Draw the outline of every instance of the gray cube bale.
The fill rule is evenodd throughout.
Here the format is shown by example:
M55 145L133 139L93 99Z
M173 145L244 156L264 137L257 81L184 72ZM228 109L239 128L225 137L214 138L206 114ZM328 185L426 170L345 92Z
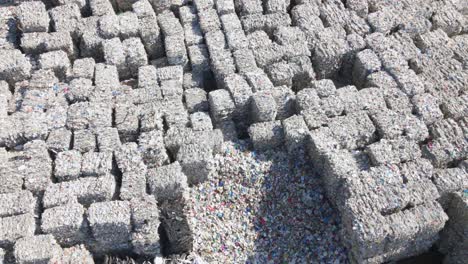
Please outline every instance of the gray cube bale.
M335 94L337 89L336 88L332 80L328 79L324 79L322 80L314 81L311 83L311 87L315 89L317 94L320 98L328 97L333 95Z
M109 0L90 0L89 3L90 8L93 16L113 15L115 14L115 12L111 3Z
M14 249L14 255L17 262L22 264L31 263L48 263L53 257L61 255L62 249L52 235L38 235L36 236L20 238L16 243Z
M118 15L120 31L120 38L125 39L139 37L139 21L137 15L133 12L125 12Z
M111 152L118 149L121 145L121 144L117 128L109 127L105 127L107 128L102 128L97 131L97 143L99 151L100 152Z
M116 104L115 115L115 125L119 133L122 142L126 142L133 139L137 136L139 125L139 108L132 104L128 103Z
M89 115L89 128L95 130L99 128L106 127L111 127L112 125L112 106L107 103L109 102L105 102L103 101L101 102L91 102L89 105L88 111Z
M82 158L82 162L81 171L84 176L102 176L108 174L112 169L112 153L108 152L88 152L83 154Z
M236 108L235 117L240 118L246 117L249 113L249 108L251 97L253 93L252 90L245 79L241 75L237 74L231 74L224 79L224 83L226 88L231 94L235 104Z
M163 166L153 169L149 169L147 178L151 194L155 196L159 202L166 200L171 200L183 197L185 197L188 188L187 177L183 172L181 165L177 162L171 163L173 164Z
M73 149L78 151L81 153L83 153L96 150L96 137L94 133L90 130L86 129L83 129L79 130L74 130L73 133Z
M107 174L100 177L88 177L80 178L74 181L62 182L48 186L44 194L43 203L44 208L50 208L67 204L73 202L78 202L84 205L89 205L95 202L109 201L115 196L116 188L116 182L113 175Z
M385 91L384 97L388 108L400 114L408 114L412 113L413 107L408 96L398 88L392 88Z
M141 154L136 143L132 142L133 143L127 143L123 144L120 148L115 151L115 158L117 166L122 173L131 172L136 172L141 171L147 169L143 162Z
M194 0L193 3L197 11L199 12L203 10L208 8L212 8L214 4L214 1L212 0Z
M202 45L197 45L189 46L188 49L188 53L192 67L192 71L197 73L201 73L206 72L210 70L209 61L209 54L206 45L200 44Z
M248 72L254 72L258 70L253 52L249 49L240 49L233 52L233 54L237 70L240 74L244 74Z
M448 98L442 103L440 107L445 116L452 119L457 120L462 119L466 114L468 110L468 97L467 95L463 95L458 97Z
M139 0L137 1L131 1L133 2L132 7L133 12L136 14L139 19L146 17L156 17L156 14L153 9L150 2L147 0Z
M230 14L235 13L235 5L233 0L215 0L215 6L217 11L220 16L227 14Z
M130 72L127 67L126 58L124 47L119 38L111 38L113 39L104 40L102 43L102 49L105 62L109 65L115 65L119 73L119 77L123 78L127 78L130 76Z
M59 182L64 181L68 181L77 179L81 173L81 168L82 156L80 152L75 150L69 150L58 153L55 161L55 165L54 176Z
M203 33L197 20L193 22L188 24L184 24L184 32L185 42L187 46L194 45L202 44L204 39L203 37Z
M411 100L414 106L414 109L419 118L427 124L431 124L443 118L443 114L439 107L438 99L428 93L416 95Z
M49 149L52 151L56 153L64 151L67 151L70 147L72 132L64 128L59 128L61 129L52 130L49 134L47 140L47 144Z
M226 33L226 39L229 49L233 50L233 51L241 49L244 49L248 48L249 42L247 37L242 29L238 29Z
M200 26L202 30L205 34L212 31L220 30L221 28L221 23L219 19L218 15L215 9L211 8L208 8L203 10L198 13Z
M34 235L36 227L35 219L33 214L29 213L27 214L23 214L15 216L6 217L0 218L0 226L3 226L0 230L0 244L3 247L7 246L10 247L19 239L25 237L30 237Z
M159 26L157 24L157 19L154 17L145 17L140 19L139 23L140 27L140 35L142 42L144 45L149 58L154 59L159 58L164 56L164 47Z
M440 29L444 30L447 34L449 36L457 35L461 33L466 27L466 18L451 5L443 5L443 7L437 10L432 18L432 21L435 29Z
M383 139L380 141L367 146L367 152L373 165L377 166L389 164L400 164L398 163L413 161L421 157L421 151L417 143L413 141L409 141L404 139L388 140Z
M0 79L5 80L12 85L15 81L16 82L23 80L31 76L31 70L32 66L28 59L18 50L14 49L15 50L0 50L0 56L3 58L0 64Z
M230 13L228 14L220 15L220 19L223 28L226 33L231 32L237 30L242 30L242 25L237 15L232 13Z
M94 88L92 84L92 80L90 79L78 78L71 80L69 84L69 88L65 96L68 100L68 101L72 103L85 101L89 99L91 93L93 92Z
M179 21L175 16L174 13L169 10L168 10L163 13L158 15L158 19L159 25L165 37L176 35L183 35L183 28Z
M40 1L32 1L30 2L24 2L19 5L18 10L18 20L22 30L24 33L33 32L47 32L49 28L49 18L48 14L46 10L46 6Z
M308 127L302 115L294 115L282 121L283 128L284 132L285 142L288 152L288 153L292 154L305 151L306 141L308 137L309 131Z
M336 139L341 144L343 148L350 149L362 148L376 140L375 139L375 133L376 129L373 123L366 113L362 112L357 112L341 117L336 117L330 120L329 125L330 130L332 134Z
M118 74L117 67L112 65L108 65L101 63L99 63L95 65L95 85L98 86L119 86L119 78Z
M195 131L209 131L213 129L213 125L210 117L208 113L204 112L196 112L191 114L190 115L190 122L191 128Z
M277 114L276 119L281 120L286 118L289 117L295 113L296 97L293 91L287 87L285 86L278 86L271 90L271 93L275 99L277 107Z
M132 200L130 199L141 197L146 195L146 169L142 169L138 170L125 172L122 175L122 185L120 189L120 199L125 200Z
M248 132L253 144L254 148L260 151L275 148L280 146L284 141L284 131L280 121L268 121L270 122L256 123L249 127Z
M213 157L212 150L207 147L202 147L195 144L182 145L177 154L177 160L180 164L185 175L187 175L189 185L190 184L196 184L201 183L207 180L211 169L210 165L210 161Z
M179 15L182 25L185 27L186 24L190 24L196 21L198 21L197 12L195 9L196 8L192 5L187 5L179 8Z
M157 202L154 196L146 195L132 200L130 206L131 206L132 220L134 231L131 236L133 249L135 253L147 256L155 256L161 254L160 240L158 231L160 223L159 218L159 210Z
M101 248L113 251L117 250L128 249L129 245L128 246L131 230L131 214L130 203L127 201L111 201L107 202L92 203L88 210L88 219L93 235Z
M308 110L318 110L320 106L321 102L316 89L308 88L307 88L298 92L296 98L296 105L297 111L301 113Z
M71 245L85 241L88 239L87 234L86 225L84 221L84 217L85 209L80 203L70 203L69 204L44 210L41 220L41 229L44 234L50 234L54 236L61 245Z
M102 57L102 53L101 44L103 39L99 36L97 32L87 31L82 34L80 42L79 51L80 49L80 56L85 57L92 57L96 59L101 59Z
M265 9L266 13L277 13L275 12L287 13L290 4L289 1L283 0L267 0L265 4Z
M90 79L90 80L94 79L94 74L95 62L93 58L81 58L83 59L78 59L73 62L73 67L71 75L75 78L83 78Z
M138 139L138 148L141 152L142 157L143 161L148 168L155 168L169 163L169 157L166 151L164 144L164 136L162 131L153 130L151 131L141 133Z
M45 53L40 55L39 60L39 65L40 69L45 69L45 70L49 69L53 70L58 77L62 79L64 79L68 74L68 73L70 66L70 61L67 55L64 51L50 51L52 52Z
M184 42L184 37L183 32L182 34L178 34L170 36L165 37L164 41L166 50L166 54L168 62L171 65L180 65L184 67L185 67L188 61L187 53Z
M185 104L187 109L190 113L206 111L208 111L209 107L209 105L206 92L202 89L198 88L192 88L184 91Z
M328 39L317 44L313 58L313 62L317 71L317 77L321 79L330 78L337 74L340 69L341 69L344 57L347 50L347 44L344 40L340 39Z
M367 16L369 12L369 6L368 1L364 0L350 0L346 2L346 7L356 12L359 16L364 18L367 17Z
M266 91L275 89L273 84L266 74L260 69L257 70L252 72L248 72L244 73L244 76L249 84L252 88L253 92Z
M76 36L75 31L78 26L78 22L79 24L81 19L80 7L76 4L68 4L64 5L56 6L48 11L52 23L51 23L55 32L61 32L59 31L70 32L75 38Z
M215 122L218 122L232 118L236 107L228 91L220 89L211 92L208 94L210 107L211 116L214 118Z
M143 132L147 132L153 130L162 130L164 129L163 120L163 113L160 109L160 107L157 107L150 104L144 104L142 107L140 115L140 131Z
M99 16L98 25L98 31L100 36L105 39L110 39L115 38L120 36L121 28L120 30L119 16L115 15L105 15L100 17Z
M264 122L271 121L275 120L277 111L277 107L275 99L271 93L267 91L258 92L253 94L251 102L251 117L253 122Z
M36 205L36 198L34 198L32 193L28 191L17 191L19 192L0 194L0 203L2 206L0 210L0 217L5 217L23 214L30 213L34 213Z
M420 120L414 116L410 115L399 114L390 110L386 110L379 113L376 113L371 116L380 136L387 139L395 139L401 136L420 142L424 140L429 137L429 133L427 128L423 121Z
M82 262L85 263L94 264L95 263L92 255L87 249L83 244L68 248L64 248L61 255L53 257L51 260L52 263L68 263L66 264L74 263L78 263Z
M394 75L395 81L397 82L400 89L406 94L411 97L415 95L424 93L425 89L425 85L421 78L412 70L403 70L405 71L395 72Z
M353 80L359 85L357 86L362 86L369 75L380 70L381 66L380 60L376 54L372 50L368 49L357 53L353 68Z
M243 16L253 14L257 14L257 13L261 14L263 11L262 2L259 0L249 1L251 0L238 0L240 1L236 1L236 4L238 11L242 17Z
M159 88L158 80L157 75L157 71L155 67L151 65L146 65L148 66L143 66L139 68L138 73L138 88L148 88L155 89Z
M140 39L141 38L132 38L125 39L122 43L126 57L126 63L128 68L133 76L138 76L138 70L140 67L148 64L148 60L146 52L144 47Z

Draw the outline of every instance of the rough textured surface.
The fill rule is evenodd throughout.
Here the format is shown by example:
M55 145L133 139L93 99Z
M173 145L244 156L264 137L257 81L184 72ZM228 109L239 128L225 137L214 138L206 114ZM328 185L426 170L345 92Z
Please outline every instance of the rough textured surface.
M444 263L462 263L466 259L468 166L468 7L464 0L379 1L375 0L195 0L191 1L153 0L56 0L52 1L17 1L0 7L0 263L87 263L164 262L167 257L174 263L377 263L394 262L434 249L445 255Z

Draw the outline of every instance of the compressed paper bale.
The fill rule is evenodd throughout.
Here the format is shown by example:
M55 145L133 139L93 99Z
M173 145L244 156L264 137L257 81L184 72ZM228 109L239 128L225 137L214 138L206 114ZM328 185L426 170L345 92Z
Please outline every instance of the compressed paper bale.
M228 76L224 79L224 83L226 88L232 96L234 102L236 107L235 116L240 118L245 117L248 113L248 109L250 102L251 95L253 94L252 90L245 79L241 75L237 74L233 74Z
M73 62L73 67L71 75L75 78L82 78L91 79L91 81L94 77L94 72L95 62L93 58L81 58L83 59L78 59Z
M441 9L437 10L432 18L434 29L441 29L446 32L448 36L458 35L463 31L466 26L466 18L451 5L444 5Z
M458 120L464 117L468 111L468 96L464 95L458 97L448 98L442 103L440 107L445 116L453 119Z
M52 131L49 134L47 141L48 148L55 153L69 150L71 141L72 133L72 132L64 128L60 128Z
M117 68L116 66L103 64L104 63L97 63L95 67L95 85L98 86L119 86L119 78Z
M59 78L63 78L68 75L67 74L68 71L70 67L70 61L68 58L67 54L63 51L50 51L52 52L45 53L40 55L39 60L39 67L42 69L52 69Z
M24 178L24 185L26 189L31 191L36 194L40 193L46 189L52 182L52 161L47 151L47 147L45 142L41 140L34 140L30 141L24 145L24 155L30 158L22 162L18 169L22 174Z
M87 234L86 225L84 221L84 217L85 209L78 203L70 203L65 205L51 208L44 211L41 218L41 229L44 234L50 234L54 236L61 245L71 245L85 241L88 239Z
M262 122L271 121L275 120L277 108L275 99L271 93L266 91L264 92L258 92L253 94L251 102L252 120L255 122Z
M127 143L123 144L120 148L116 149L115 153L115 157L119 170L124 173L127 172L133 172L143 170L145 170L145 166L142 159L140 152L136 143L132 142L133 143Z
M159 26L157 24L157 19L153 17L144 17L146 18L141 18L139 22L140 26L140 35L142 42L144 45L149 58L153 59L163 57L164 53L164 48L160 30Z
M283 132L284 130L285 143L287 147L289 153L298 153L296 152L302 149L305 150L306 142L309 131L306 123L304 119L301 115L295 115L283 120L282 119Z
M115 193L116 182L113 176L109 174L97 178L93 177L78 178L78 180L59 183L50 185L45 192L43 200L44 208L49 208L57 206L64 205L68 203L77 201L84 205L88 205L94 202L108 201L112 199Z
M372 50L368 49L358 53L355 60L353 70L353 80L359 84L362 85L366 79L369 75L380 70L381 66L380 60Z
M398 139L396 140L388 140L382 139L381 141L372 144L367 147L367 151L372 162L374 166L389 164L395 164L412 161L421 158L421 151L417 143L411 141Z
M132 104L126 103L118 104L116 108L115 115L115 123L119 133L122 143L133 139L137 136L138 132L138 127L139 119L138 121L139 108Z
M47 263L53 258L61 254L62 250L52 235L38 235L36 236L20 238L16 243L14 249L14 254L15 258L18 263Z
M154 106L150 104L145 104L143 105L148 108L146 108L141 110L140 121L140 131L143 132L147 132L153 130L163 130L163 113L159 108Z
M184 32L185 42L187 46L194 45L202 44L204 39L203 37L203 33L197 20L193 22L188 24L184 24Z
M151 193L157 198L158 202L166 200L171 200L179 198L184 197L188 187L187 176L183 173L182 168L178 161L174 163L157 168L148 170L148 176L147 176L149 188Z
M51 260L50 262L55 263L64 263L69 264L82 262L92 264L94 264L94 262L92 254L87 250L85 246L83 244L68 248L64 248L62 252L59 256L54 256Z
M415 95L411 100L414 106L414 109L417 115L428 125L433 123L443 118L443 114L439 107L438 99L430 94L426 93L426 94Z
M169 108L164 114L164 120L166 124L167 124L169 128L174 127L187 127L189 123L189 117L187 111L183 108L183 104L181 103L178 105L176 105Z
M2 227L0 230L0 245L5 246L11 246L19 239L23 237L30 237L34 235L36 227L35 219L33 214L22 214L20 215L0 218L0 226Z
M202 30L205 34L212 31L219 30L221 29L221 23L219 19L218 15L215 9L211 8L207 8L199 12L198 14L200 26Z
M45 6L43 2L37 1L33 1L29 2L24 2L19 5L18 10L18 20L22 30L24 33L33 32L47 32L49 28L49 17Z
M426 145L422 147L423 157L428 159L432 162L435 167L444 167L448 164L457 160L463 159L466 154L468 147L464 140L465 139L458 138L453 140L449 140L445 138L440 138L430 142Z
M124 49L126 57L125 61L130 71L133 76L137 76L139 67L146 65L148 62L147 55L144 47L140 39L141 38L128 38L122 42Z
M15 49L16 50L0 50L0 56L3 58L0 64L0 78L6 81L11 84L15 82L23 80L31 76L31 66L30 62L26 58L20 51Z
M120 189L120 199L125 200L130 200L134 198L142 197L142 196L146 195L146 169L141 168L140 170L130 171L122 173L122 185Z
M128 246L131 230L131 214L130 203L127 201L111 201L107 202L92 203L88 210L88 219L92 232L98 243L99 247L110 250L128 249L129 245Z
M175 16L170 10L168 10L163 13L158 15L158 19L159 25L165 37L183 34L183 28L179 21Z
M458 138L462 138L464 137L462 128L452 119L444 119L439 121L438 121L433 124L429 127L429 131L432 138L434 139L445 138L449 140L453 140Z
M373 124L370 118L365 113L361 112L358 112L342 117L336 117L330 120L329 125L330 130L334 138L341 144L343 148L352 149L361 148L375 140L375 133L376 129Z
M138 37L139 31L139 21L137 15L133 12L125 12L118 15L119 24L120 32L120 37L123 39Z
M85 152L82 157L82 162L81 171L84 176L101 176L105 175L111 171L112 167L112 152Z
M99 152L111 152L118 149L121 145L121 144L118 132L116 128L108 127L107 128L103 128L98 130L97 133L97 141Z
M185 66L188 61L186 47L185 49L184 41L184 37L183 32L182 34L178 34L170 36L165 37L164 42L166 49L166 54L168 62L171 65L180 65Z
M237 70L240 74L244 74L249 72L253 72L257 70L258 69L256 63L255 58L252 51L248 49L240 49L233 52L233 54Z
M70 150L68 151L60 152L57 156L55 162L55 167L54 174L55 178L59 181L68 181L77 179L81 173L81 167L82 157L81 153L75 150Z
M0 194L0 204L2 205L0 211L0 217L5 217L23 214L30 213L34 213L35 208L36 204L36 198L34 198L31 192L27 191L17 191L19 192Z
M192 5L187 5L179 8L179 14L182 25L185 27L186 24L190 24L196 21L198 21L197 12L195 9L196 8Z
M149 88L156 89L159 87L158 82L157 76L157 72L155 67L151 65L146 65L148 66L143 66L139 68L138 75L138 87L140 88L144 88L148 87Z
M199 13L201 11L208 8L212 8L214 4L214 1L212 0L196 0L194 1L193 2L194 6Z
M138 254L154 256L159 255L161 250L158 230L160 225L159 216L159 210L157 202L154 196L147 195L133 199L130 202L132 216L131 217L134 229L134 231L131 236L132 241L133 251Z
M252 88L253 92L266 91L274 89L273 83L271 81L265 73L261 70L257 70L253 72L245 72L244 76L249 84Z
M77 130L73 131L73 149L83 153L91 151L95 151L96 147L96 137L92 131L85 129L81 129L83 130Z
M234 103L228 91L220 89L210 92L208 95L210 107L210 111L213 118L217 122L231 118L236 108Z
M134 11L139 19L146 17L156 17L156 14L153 9L150 2L147 0L140 0L136 1L131 1L133 2L132 7L133 13Z
M182 145L177 154L177 160L180 164L182 168L183 174L187 175L187 179L189 184L197 184L206 181L211 170L210 161L213 157L212 153L212 149L208 147L199 146L195 144Z
M284 133L283 128L280 121L268 121L270 122L257 123L250 126L248 130L249 135L251 139L256 150L264 150L274 148L279 146L283 143L284 139Z
M105 39L110 39L115 38L120 36L121 28L120 30L119 16L113 15L104 15L99 18L98 23L98 31L100 36Z
M80 7L76 4L67 4L52 8L48 12L55 32L66 31L64 32L69 32L74 34L75 29L76 29L81 18Z
M113 7L110 1L108 0L90 0L89 3L92 15L95 16L111 15L115 14Z
M207 98L206 92L202 89L198 88L192 88L184 91L184 96L187 109L190 113L202 111L207 111L209 108L209 104Z
M434 171L433 178L434 183L438 190L441 196L441 203L446 209L449 204L450 200L450 194L465 189L468 184L468 173L460 168L448 168L444 169L438 169Z
M195 112L190 115L190 123L193 130L198 131L212 130L213 129L213 125L210 117L208 113L204 112Z

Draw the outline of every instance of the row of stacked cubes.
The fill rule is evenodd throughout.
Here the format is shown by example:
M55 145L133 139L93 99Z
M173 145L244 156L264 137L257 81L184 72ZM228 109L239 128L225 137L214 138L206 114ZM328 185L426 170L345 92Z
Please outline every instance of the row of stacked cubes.
M154 0L25 1L16 8L19 47L10 36L0 48L0 161L0 245L7 261L22 263L77 263L83 258L87 264L103 254L124 253L153 258L163 253L167 255L189 252L192 247L190 226L185 213L185 200L189 186L203 182L210 174L210 161L225 141L249 137L257 151L284 146L291 155L307 155L321 174L328 196L341 215L343 241L349 249L351 261L359 263L381 263L423 253L438 241L449 264L462 260L467 242L468 126L468 6L462 1L401 1L353 0L343 1L227 0L159 1ZM161 249L160 234L165 235L165 246Z

